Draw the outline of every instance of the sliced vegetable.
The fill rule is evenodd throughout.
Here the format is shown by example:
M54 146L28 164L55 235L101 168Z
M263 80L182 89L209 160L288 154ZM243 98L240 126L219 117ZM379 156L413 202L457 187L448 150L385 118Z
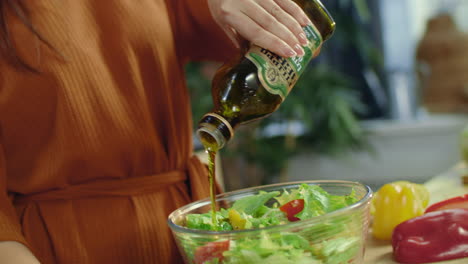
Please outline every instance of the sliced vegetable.
M234 230L239 230L244 229L246 224L246 220L234 209L230 209L229 212L229 221L231 224Z
M396 227L393 233L392 240L393 253L395 260L401 263L415 263L413 264L435 262L454 259L468 257L468 209L450 209L448 210L430 212L421 216L411 219L402 223Z
M466 195L451 198L434 204L428 207L425 212L427 213L430 212L442 210L460 208L467 208L468 210L468 194L464 194Z
M400 181L387 184L381 187L379 191L375 195L372 201L372 206L371 211L374 216L372 227L372 230L374 237L384 240L390 240L394 229L397 225L409 219L422 215L429 201L429 191L422 185L417 184L405 181Z
M299 221L300 219L295 216L297 214L301 212L304 208L304 199L296 199L287 203L280 207L280 210L287 214L286 215L289 221L293 222L295 221Z
M218 264L222 262L224 258L222 253L230 249L229 248L230 242L228 241L218 241L216 242L210 242L196 249L194 259L195 264L204 264L211 261L218 261Z

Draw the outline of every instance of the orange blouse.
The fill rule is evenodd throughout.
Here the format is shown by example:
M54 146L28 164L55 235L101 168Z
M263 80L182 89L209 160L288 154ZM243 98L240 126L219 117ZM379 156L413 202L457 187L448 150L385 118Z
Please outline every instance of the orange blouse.
M188 202L209 196L205 168L192 154L192 133L188 91L185 86L183 63L191 59L225 59L235 50L212 18L205 0L25 0L33 24L41 34L59 53L50 49L35 36L7 9L7 22L17 51L24 60L42 73L36 74L16 69L4 62L0 63L0 241L18 241L28 246L42 263L117 264L182 263L166 221L169 213Z

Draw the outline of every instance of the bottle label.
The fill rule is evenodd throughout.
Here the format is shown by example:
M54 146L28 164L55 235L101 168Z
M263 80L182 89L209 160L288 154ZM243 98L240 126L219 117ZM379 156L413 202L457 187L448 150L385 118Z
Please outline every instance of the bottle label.
M303 29L308 40L309 40L307 45L303 47L305 55L301 57L284 58L266 49L260 47L256 45L252 45L245 57L257 66L259 79L262 84L268 92L279 95L283 100L294 86L310 61L316 54L315 54L319 49L323 41L320 33L314 25L309 25L303 28Z

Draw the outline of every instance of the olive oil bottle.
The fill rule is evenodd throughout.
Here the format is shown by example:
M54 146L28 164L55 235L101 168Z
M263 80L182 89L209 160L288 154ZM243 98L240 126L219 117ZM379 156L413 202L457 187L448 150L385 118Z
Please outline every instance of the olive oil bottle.
M301 57L284 58L256 45L252 45L242 53L240 57L222 66L216 73L212 83L212 94L214 105L213 110L205 115L199 123L197 133L202 143L208 150L215 151L219 150L233 137L235 128L239 125L247 122L263 118L272 113L278 108L295 84L311 59L319 53L322 43L331 37L335 28L335 22L328 12L319 0L294 0L305 12L314 24L303 28L309 41L308 45L303 47L305 55Z
M238 58L222 66L216 73L212 83L212 94L214 105L213 110L202 118L198 125L197 134L201 142L204 146L209 156L209 175L212 218L213 225L217 227L216 213L214 164L217 151L223 147L234 135L236 127L247 122L263 118L274 112L284 100L299 78L312 58L317 56L324 41L330 38L335 28L335 22L319 0L294 0L305 12L314 24L303 28L309 44L303 47L305 55L301 57L285 58L279 56L268 50L255 45L245 48Z

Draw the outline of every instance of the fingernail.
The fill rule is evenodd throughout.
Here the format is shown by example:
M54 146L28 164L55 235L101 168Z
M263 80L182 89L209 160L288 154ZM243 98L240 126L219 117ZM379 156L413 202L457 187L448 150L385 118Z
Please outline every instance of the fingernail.
M304 55L304 51L302 47L298 44L297 43L294 47L295 51L296 51L298 56L302 56Z
M299 35L299 39L302 45L305 45L303 46L307 45L308 41L304 33L300 33Z
M297 54L294 50L289 47L284 47L283 49L283 53L286 54L287 57L293 57L297 56Z

